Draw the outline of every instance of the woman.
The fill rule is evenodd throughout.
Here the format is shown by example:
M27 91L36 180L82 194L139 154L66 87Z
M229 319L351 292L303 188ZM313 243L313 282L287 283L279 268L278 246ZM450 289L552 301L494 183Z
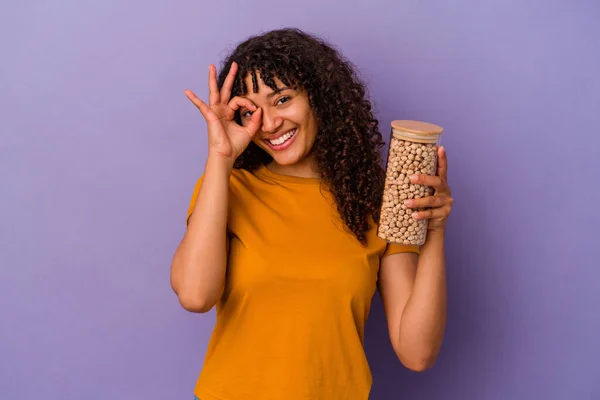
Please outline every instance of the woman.
M197 106L207 122L209 147L205 170L196 185L189 208L187 231L176 251L171 268L171 284L185 310L204 313L216 306L217 319L194 395L202 400L367 399L373 381L364 351L364 329L374 291L378 287L383 300L391 342L400 361L411 370L422 371L433 365L441 346L446 319L444 229L453 202L446 180L446 155L440 147L438 176L418 176L413 181L435 187L435 196L415 200L411 207L427 207L414 217L429 219L426 243L421 247L387 244L375 234L385 177L380 151L383 141L364 89L350 65L335 50L321 40L295 29L282 29L254 37L239 45L225 62L217 80L216 67L209 66L209 100L207 105L190 91L184 93Z

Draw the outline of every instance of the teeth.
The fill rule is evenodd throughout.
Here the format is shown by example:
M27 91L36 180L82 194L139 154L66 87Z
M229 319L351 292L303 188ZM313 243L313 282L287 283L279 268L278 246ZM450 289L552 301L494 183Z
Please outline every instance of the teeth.
M296 129L295 129L291 131L274 140L269 140L270 143L274 145L281 145L294 135L296 131Z

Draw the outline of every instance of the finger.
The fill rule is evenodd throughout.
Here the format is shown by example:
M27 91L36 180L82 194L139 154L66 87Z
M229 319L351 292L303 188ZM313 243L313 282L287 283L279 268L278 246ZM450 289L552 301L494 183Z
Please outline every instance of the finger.
M249 99L237 96L235 97L229 101L228 106L234 111L236 111L242 107L245 107L251 111L255 111L256 107L254 103Z
M413 212L412 215L413 218L418 220L433 219L444 218L448 217L450 210L448 206L436 208L429 208L425 210Z
M220 102L220 96L217 83L216 76L216 68L212 63L209 67L209 103L211 107Z
M410 176L411 183L416 184L424 185L426 186L430 186L436 189L442 189L445 184L441 177L437 176L430 175L424 174L418 174Z
M262 123L262 110L263 109L259 108L252 114L250 121L246 127L245 128L245 129L250 137L252 137L256 134Z
M189 90L185 90L184 92L188 98L199 110L207 121L214 119L214 114L208 105L196 96L193 92Z
M233 85L236 76L237 70L237 63L232 62L229 72L226 78L222 88L220 96L220 100L224 103L228 103L229 102Z
M450 196L444 195L438 195L434 196L429 196L417 199L408 199L404 201L405 205L410 208L434 208L443 206L447 204L451 204L452 200Z
M438 150L438 162L437 175L443 179L444 181L447 180L447 156L445 150L445 149L442 145Z

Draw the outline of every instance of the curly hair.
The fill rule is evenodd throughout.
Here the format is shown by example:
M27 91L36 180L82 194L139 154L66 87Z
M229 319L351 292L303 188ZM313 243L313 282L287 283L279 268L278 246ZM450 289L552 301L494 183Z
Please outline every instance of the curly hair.
M253 77L253 91L257 93L256 72L264 83L275 91L276 87L273 77L277 78L287 86L292 86L305 91L317 123L318 132L311 150L321 179L333 196L340 216L346 226L362 244L366 244L366 233L370 230L369 216L377 223L380 217L381 197L385 180L385 172L380 151L384 144L370 101L366 97L366 90L351 64L332 46L322 39L297 29L287 28L272 31L252 37L239 44L223 63L217 82L220 90L233 61L239 65L231 96L243 96L249 91L243 79L251 73ZM251 171L272 161L272 157L252 141L235 162L234 167Z

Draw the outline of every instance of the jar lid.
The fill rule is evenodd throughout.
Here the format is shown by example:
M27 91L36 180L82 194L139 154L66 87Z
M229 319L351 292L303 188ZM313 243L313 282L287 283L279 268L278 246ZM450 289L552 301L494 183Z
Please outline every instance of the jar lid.
M428 135L437 136L442 134L443 128L437 125L430 123L418 121L410 120L395 120L390 123L393 129L415 134L427 136Z

